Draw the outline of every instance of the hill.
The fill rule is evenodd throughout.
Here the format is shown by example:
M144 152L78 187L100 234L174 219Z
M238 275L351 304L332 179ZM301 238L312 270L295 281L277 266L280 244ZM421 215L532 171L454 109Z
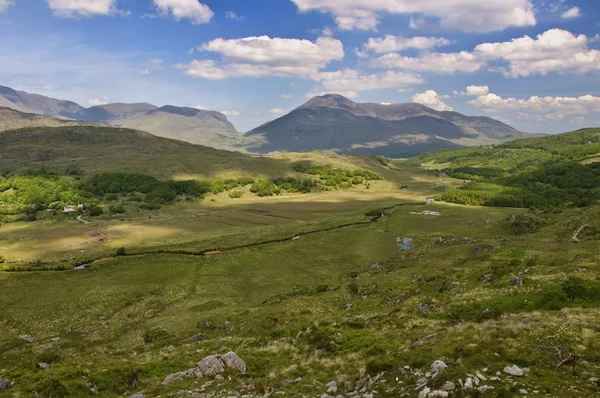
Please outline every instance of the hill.
M249 148L251 152L264 153L275 151L291 151L332 150L342 153L353 153L365 155L382 154L392 157L406 157L441 148L458 148L464 146L487 144L523 137L524 134L501 122L487 117L470 117L454 112L440 112L420 104L410 103L404 104L384 105L371 103L359 104L339 95L327 95L316 97L284 116L250 131L247 136L259 138L263 141Z
M162 137L176 139L196 144L208 145L213 147L226 149L231 148L234 141L239 136L235 128L222 113L185 107L178 107L169 105L160 107L145 103L128 104L124 103L115 103L85 108L73 102L60 100L35 94L31 94L6 87L0 86L0 106L9 108L19 111L57 117L143 130Z
M50 127L73 126L85 124L85 123L54 118L42 115L29 113L20 112L10 108L0 107L0 131L13 130L28 127L41 127L45 126Z
M104 172L126 172L150 174L158 177L201 176L208 178L219 176L281 176L290 171L289 162L226 151L155 136L145 132L128 129L97 126L72 126L55 128L47 127L24 128L0 133L0 171L8 172L42 168L63 173L68 167L75 167L87 173Z
M444 200L461 204L524 207L585 206L600 202L600 129L584 129L557 135L520 139L499 145L455 150L442 150L427 154L422 154L401 164L441 171L451 177L471 181L466 186L450 189L440 197Z

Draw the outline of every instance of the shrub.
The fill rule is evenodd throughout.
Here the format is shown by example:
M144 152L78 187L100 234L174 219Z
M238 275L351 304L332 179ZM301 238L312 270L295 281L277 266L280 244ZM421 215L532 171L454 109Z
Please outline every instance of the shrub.
M116 256L125 256L126 254L126 249L123 247L119 247L121 248L118 248L116 252Z
M156 346L165 346L171 341L172 337L168 332L161 328L154 328L146 331L143 336L143 339L146 344L152 344Z
M573 301L577 299L582 299L586 297L586 288L584 280L574 277L569 277L562 285L562 289L565 294L569 300Z
M242 197L244 193L241 191L234 191L229 194L230 199L231 198L234 199L238 199Z
M347 287L348 292L353 295L357 295L359 292L359 287L357 283L353 282L351 282Z
M559 326L553 326L537 330L529 333L527 339L531 347L538 351L548 358L556 367L565 359L572 355L571 351L573 346L581 342L580 333L572 327L561 325Z
M320 284L322 285L317 285L316 290L317 293L322 293L327 291L329 287L325 284Z
M94 204L93 205L89 205L86 209L87 211L90 216L95 217L99 216L103 214L103 208L99 206Z

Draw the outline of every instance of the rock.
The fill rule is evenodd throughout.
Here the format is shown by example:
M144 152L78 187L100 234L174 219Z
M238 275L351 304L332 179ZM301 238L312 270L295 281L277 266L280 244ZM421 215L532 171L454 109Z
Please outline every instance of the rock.
M224 364L219 355L211 355L198 362L197 367L200 372L206 376L213 376L217 374L225 371Z
M475 374L475 375L478 379L482 381L486 381L487 379L486 377L482 375L478 370Z
M225 379L224 376L223 376L219 374L218 373L215 377L215 381L216 380L220 381Z
M356 315L355 317L356 319L367 320L368 318L368 316L364 314L359 314L361 315Z
M398 368L398 372L401 376L402 375L406 374L406 370L402 367Z
M517 366L518 365L513 365L512 367L506 366L503 371L508 374L512 376L520 377L524 376L524 371Z
M135 389L140 388L141 384L138 376L137 373L134 373L131 379L131 383L130 384L133 389Z
M509 285L514 287L518 286L522 286L523 284L523 279L519 277L515 277L514 279L509 282Z
M419 393L418 397L421 398L428 398L429 396L430 390L431 392L430 388L425 388Z
M469 376L464 383L464 388L469 390L474 388L473 383L473 382L471 378Z
M336 381L332 381L328 383L327 382L326 387L328 387L337 386L337 382Z
M353 304L349 303L345 305L344 309L347 310L351 309L353 306Z
M315 349L312 354L312 357L315 358L322 355L327 353L328 352L327 349Z
M507 296L512 296L516 295L516 290L511 288L511 290L510 288L507 294L509 295Z
M237 354L231 351L221 357L221 359L225 365L227 367L238 372L242 373L246 373L246 364Z
M366 367L362 367L358 369L357 376L358 379L361 380L365 378L367 374L367 369Z
M435 333L426 336L418 340L411 344L410 348L414 349L419 347L425 343L425 342L434 338L437 336L437 333Z
M190 343L191 342L198 342L206 340L206 336L203 334L201 333L196 335L189 338Z
M381 268L382 267L378 264L374 264L370 266L369 265L369 270L380 270Z
M490 390L493 390L494 388L494 387L486 385L479 386L477 390L481 393L485 393Z
M327 391L327 393L336 393L338 389L338 387L334 385L334 386L329 387Z
M445 382L442 388L446 391L454 391L456 388L456 384L450 381L446 381L448 382Z
M283 381L287 384L297 384L301 382L303 378L299 377L295 379L286 379Z
M444 369L448 367L445 362L439 359L435 361L434 361L430 368L430 371L433 373L437 373Z
M20 334L19 339L24 340L30 343L32 343L36 341L36 340L33 336L27 335L21 335Z
M519 392L524 395L528 395L529 392L528 391L524 389L520 389L520 390Z
M131 398L145 398L147 397L143 394L141 393L138 393L134 394L128 397Z
M12 382L9 380L0 378L0 391L7 391L11 389L12 387Z
M51 368L51 365L46 363L38 363L38 368L43 370L47 370Z

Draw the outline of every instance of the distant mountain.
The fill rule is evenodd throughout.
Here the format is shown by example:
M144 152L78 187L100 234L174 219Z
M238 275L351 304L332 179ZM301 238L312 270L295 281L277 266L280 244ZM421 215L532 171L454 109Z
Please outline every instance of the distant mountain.
M407 157L440 148L456 148L468 146L495 143L519 138L527 135L499 121L485 117L469 117L456 112L440 112L420 104L412 103L385 105L370 103L356 103L340 95L326 95L316 97L284 116L261 126L247 133L247 135L261 140L248 151L259 153L267 153L275 151L290 151L303 152L317 150L331 150L342 153L353 153L365 155L382 154L393 157Z
M218 112L184 107L178 107L169 105L160 107L145 103L126 104L122 103L115 103L85 108L73 102L59 100L35 94L31 94L6 87L0 86L0 107L5 107L24 112L83 121L93 123L107 124L119 127L133 128L146 131L161 137L176 139L196 144L200 144L223 149L230 149L240 135L235 128L228 120L226 116Z
M54 118L43 115L21 112L14 109L4 107L0 107L0 132L3 131L19 129L29 127L53 127L85 125L86 123Z

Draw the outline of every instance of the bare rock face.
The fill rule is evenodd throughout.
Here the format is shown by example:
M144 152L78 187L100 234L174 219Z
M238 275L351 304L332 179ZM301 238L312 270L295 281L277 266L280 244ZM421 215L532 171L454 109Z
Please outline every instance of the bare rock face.
M237 354L231 351L221 357L221 359L226 367L233 370L237 371L241 373L246 373L246 364Z

